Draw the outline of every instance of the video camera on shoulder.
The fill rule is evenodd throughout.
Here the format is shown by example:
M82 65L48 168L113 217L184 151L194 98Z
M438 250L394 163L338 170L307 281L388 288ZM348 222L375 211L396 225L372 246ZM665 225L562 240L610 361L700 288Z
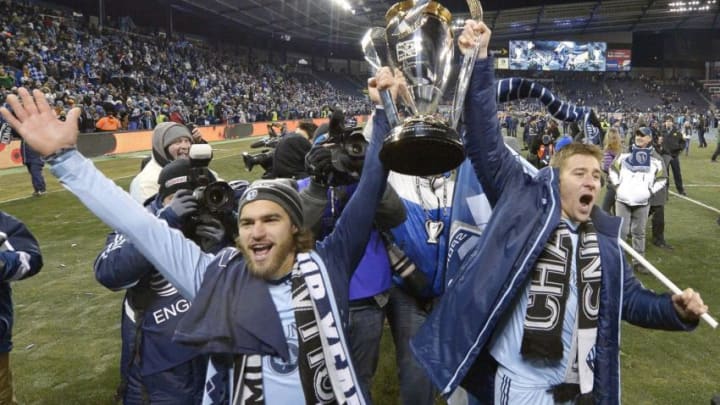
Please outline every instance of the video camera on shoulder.
M363 134L363 128L358 126L347 127L344 113L337 108L333 113L329 122L327 134L319 134L315 141L315 147L326 147L331 151L331 169L326 173L311 173L315 176L326 178L330 186L348 185L359 181L368 144Z

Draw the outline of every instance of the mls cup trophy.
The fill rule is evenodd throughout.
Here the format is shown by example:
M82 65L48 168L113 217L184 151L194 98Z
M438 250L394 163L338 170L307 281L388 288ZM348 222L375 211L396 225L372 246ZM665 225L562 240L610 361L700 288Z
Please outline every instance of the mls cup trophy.
M459 70L450 121L444 120L437 111L448 84L451 80L455 49L452 13L436 1L407 0L395 4L386 12L386 28L371 28L362 39L362 46L365 58L374 70L386 65L399 70L405 78L407 91L398 95L399 101L405 106L409 116L402 121L398 118L396 106L387 91L380 94L392 128L384 143L380 157L385 166L394 171L405 174L423 176L442 173L456 168L465 158L463 144L457 128L475 55L466 56ZM482 19L482 9L478 0L468 0L472 19Z

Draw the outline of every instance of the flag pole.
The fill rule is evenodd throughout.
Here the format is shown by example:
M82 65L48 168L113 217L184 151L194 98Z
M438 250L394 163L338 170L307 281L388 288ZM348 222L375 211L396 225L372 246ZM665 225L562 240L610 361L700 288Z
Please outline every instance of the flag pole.
M624 241L625 240L620 239L620 243L621 247L643 266L664 285L675 294L681 294L682 290L669 279L658 269L648 261ZM707 313L703 313L700 317L714 329L718 327L718 322Z

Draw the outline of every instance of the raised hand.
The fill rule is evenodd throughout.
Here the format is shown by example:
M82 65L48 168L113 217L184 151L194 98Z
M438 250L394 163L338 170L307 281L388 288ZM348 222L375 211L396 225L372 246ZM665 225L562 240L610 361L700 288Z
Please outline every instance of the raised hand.
M390 89L393 101L395 101L399 93L403 97L407 91L407 85L404 77L398 69L392 70L388 67L382 67L377 71L376 75L368 80L368 93L371 101L377 105L381 105L379 91Z
M491 30L486 26L484 22L470 19L465 21L465 26L461 35L459 36L458 43L461 52L465 55L472 51L477 45L478 49L477 58L484 59L488 57L488 48L491 35Z
M6 101L12 112L4 107L0 108L0 113L3 117L25 141L29 146L43 156L48 156L64 148L74 147L77 143L78 129L78 119L80 115L80 108L73 108L68 114L65 122L59 120L54 111L49 105L45 96L40 90L35 89L31 95L26 88L19 88L18 93L19 97L13 94L9 95Z

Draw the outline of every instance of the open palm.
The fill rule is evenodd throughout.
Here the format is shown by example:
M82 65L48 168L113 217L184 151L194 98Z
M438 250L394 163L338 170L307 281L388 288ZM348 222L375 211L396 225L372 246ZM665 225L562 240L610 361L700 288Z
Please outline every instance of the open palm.
M77 108L72 109L68 114L65 122L59 120L47 101L46 96L36 88L31 95L26 88L19 88L18 96L10 94L6 100L11 112L5 107L0 108L0 113L3 117L25 141L29 146L43 156L47 156L63 148L75 147L77 141L78 131L78 119L81 111Z

